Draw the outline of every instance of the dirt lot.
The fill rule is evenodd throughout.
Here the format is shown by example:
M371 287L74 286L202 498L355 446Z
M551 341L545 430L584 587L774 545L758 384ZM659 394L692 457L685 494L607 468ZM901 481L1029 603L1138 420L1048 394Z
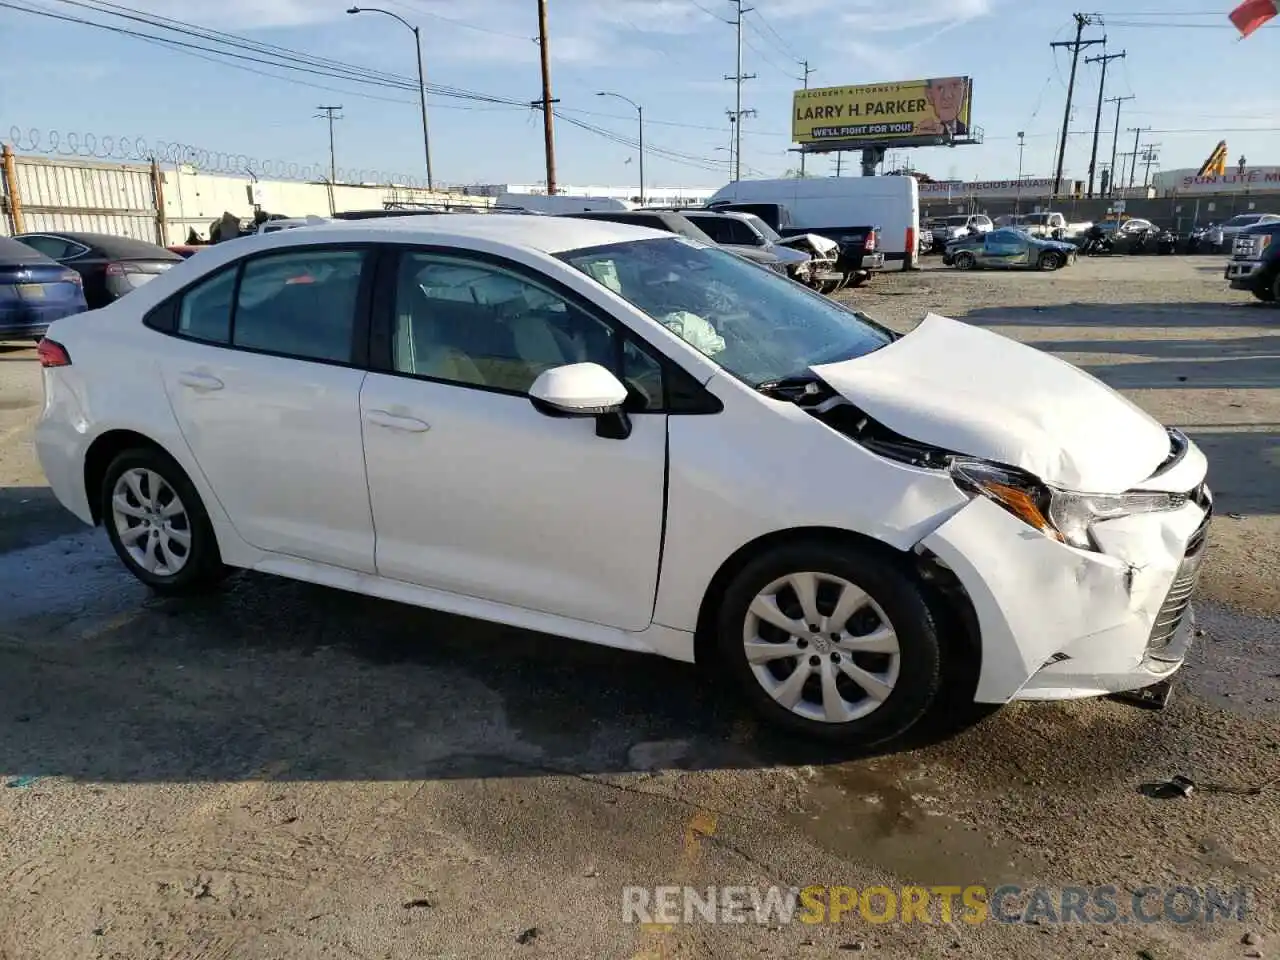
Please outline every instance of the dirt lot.
M1086 261L1055 275L936 271L882 279L849 299L901 329L930 309L990 327L1081 364L1167 422L1185 427L1209 453L1219 509L1199 620L1205 632L1166 712L1148 712L1114 702L1012 706L961 733L888 756L849 760L774 739L681 666L257 576L238 576L221 595L197 601L156 600L124 573L101 535L62 513L45 488L28 439L41 396L33 350L0 348L0 784L0 959L32 958L519 957L590 958L869 956L894 960L1104 956L1161 960L1280 956L1280 782L1280 723L1280 312L1224 290L1218 260ZM1244 921L1123 923L870 923L855 910L837 924L623 924L624 885L984 885L1022 888L1115 885L1124 918L1132 892L1150 884L1149 916L1174 885L1250 891ZM1142 790L1179 773L1198 784L1189 797L1159 799Z

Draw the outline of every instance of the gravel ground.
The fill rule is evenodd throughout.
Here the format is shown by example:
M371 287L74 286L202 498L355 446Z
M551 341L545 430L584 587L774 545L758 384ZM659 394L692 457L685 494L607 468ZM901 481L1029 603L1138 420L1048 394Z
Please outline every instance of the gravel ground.
M473 957L646 958L865 956L896 960L1099 956L1203 960L1280 955L1280 783L1280 713L1280 314L1223 290L1218 260L1153 258L1086 262L1054 275L935 271L887 278L846 296L859 307L904 330L930 308L1039 345L1086 367L1167 422L1186 427L1210 454L1219 510L1198 620L1204 632L1168 709L1152 713L1110 701L1012 706L976 724L878 758L834 757L774 738L678 665L258 576L240 575L212 599L157 600L123 573L103 537L63 513L45 489L28 440L41 395L33 350L0 348L0 784L0 960L75 958ZM1246 920L1095 924L873 924L854 912L837 924L623 924L624 885L1004 885L1117 886L1123 916L1135 888L1248 889ZM1163 800L1143 792L1177 773L1196 782L1191 796Z

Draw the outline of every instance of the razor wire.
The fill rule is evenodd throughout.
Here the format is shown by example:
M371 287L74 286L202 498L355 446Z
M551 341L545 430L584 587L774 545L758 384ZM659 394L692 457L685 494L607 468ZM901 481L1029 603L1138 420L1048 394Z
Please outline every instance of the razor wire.
M55 157L130 163L156 163L190 167L202 173L309 182L326 182L330 179L328 165L267 158L263 159L240 153L222 151L166 140L149 140L145 137L101 135L14 126L10 126L8 138L0 138L16 153L34 153ZM425 177L368 168L337 167L335 184L372 184L382 186L426 187Z

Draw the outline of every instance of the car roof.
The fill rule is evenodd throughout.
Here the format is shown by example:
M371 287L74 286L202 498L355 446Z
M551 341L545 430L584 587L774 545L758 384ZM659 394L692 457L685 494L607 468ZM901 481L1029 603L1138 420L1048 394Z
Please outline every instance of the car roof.
M31 263L48 265L57 263L46 255L16 240L5 237L0 237L0 264Z
M180 259L165 248L152 243L118 235L89 232L45 231L32 231L24 235L56 237L81 244L109 257L127 259Z
M659 208L642 208L633 210L573 212L557 215L562 218L596 221L609 221L625 224L629 220L642 220L646 218L656 217L673 228L671 232L714 246L716 242L682 212Z
M603 219L568 216L530 216L519 214L457 214L446 216L428 214L395 218L337 221L263 235L239 238L233 241L236 250L283 248L300 244L362 240L373 242L411 243L417 240L426 243L447 244L454 241L471 239L517 247L552 255L571 250L650 238L670 237L668 232ZM611 214L627 211L605 211Z

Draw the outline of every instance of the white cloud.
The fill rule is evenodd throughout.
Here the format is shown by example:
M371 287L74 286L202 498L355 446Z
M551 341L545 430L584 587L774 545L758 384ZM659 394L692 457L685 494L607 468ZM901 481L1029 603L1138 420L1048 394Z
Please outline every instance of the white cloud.
M891 14L887 16L883 0L850 0L844 7L843 21L849 26L864 32L891 33L932 27L937 28L959 24L990 14L995 0L899 0Z

